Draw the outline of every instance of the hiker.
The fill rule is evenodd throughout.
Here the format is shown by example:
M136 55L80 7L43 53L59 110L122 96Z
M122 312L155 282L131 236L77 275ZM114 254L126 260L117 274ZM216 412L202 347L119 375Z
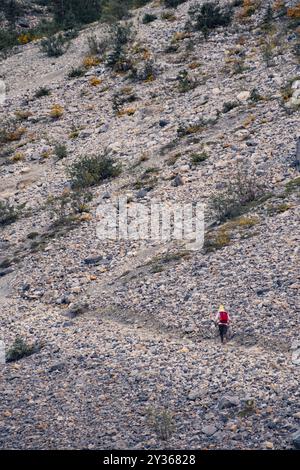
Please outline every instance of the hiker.
M224 339L227 340L227 332L230 320L230 316L229 315L225 310L224 306L220 305L218 313L216 315L215 320L217 324L218 322L220 336L222 345L224 343Z

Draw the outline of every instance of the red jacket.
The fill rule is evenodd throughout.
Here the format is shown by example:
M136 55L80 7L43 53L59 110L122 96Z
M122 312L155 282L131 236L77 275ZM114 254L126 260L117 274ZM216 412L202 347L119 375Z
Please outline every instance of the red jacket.
M216 314L215 321L219 323L217 324L223 324L228 325L230 321L230 318L229 313L226 312L224 313L227 313L227 319L228 319L226 323L222 322L221 321L221 313L223 313L223 312L219 312Z

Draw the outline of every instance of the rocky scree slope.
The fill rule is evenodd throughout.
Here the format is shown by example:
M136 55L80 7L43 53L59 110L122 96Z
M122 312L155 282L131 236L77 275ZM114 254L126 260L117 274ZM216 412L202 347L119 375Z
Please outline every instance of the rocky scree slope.
M7 98L1 106L2 128L17 119L16 135L2 143L0 199L19 209L15 222L1 226L0 283L1 335L8 348L18 336L41 346L35 354L7 364L1 370L0 444L2 448L100 448L104 449L203 448L257 448L278 449L294 447L299 429L299 278L299 174L295 160L297 139L299 132L299 62L293 51L298 35L285 27L283 16L273 20L271 30L262 29L263 7L258 5L253 15L244 17L243 5L235 7L233 25L217 28L204 40L201 32L185 30L192 2L188 1L169 11L157 2L135 11L132 20L134 33L126 52L142 71L150 64L151 73L138 80L108 68L101 56L92 62L87 38L95 34L99 39L109 34L107 26L96 23L84 29L60 58L47 58L36 41L20 48L1 62L1 75L7 86ZM127 196L132 203L199 201L206 204L234 178L238 167L264 184L264 194L240 216L207 228L209 248L189 252L180 243L97 240L97 206L117 202L119 196ZM122 165L122 174L90 189L92 198L75 218L63 220L59 201L71 191L67 168L87 155L104 153ZM230 342L221 349L209 315L223 302L234 317ZM57 158L55 144L65 144L67 157ZM82 77L69 78L70 70L83 67ZM145 12L158 16L156 20L144 25ZM35 97L40 88L48 89L44 96ZM114 104L125 97L123 104L116 111Z

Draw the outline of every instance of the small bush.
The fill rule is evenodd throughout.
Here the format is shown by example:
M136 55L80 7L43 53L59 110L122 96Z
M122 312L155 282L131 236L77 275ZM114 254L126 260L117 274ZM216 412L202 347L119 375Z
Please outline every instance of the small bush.
M84 66L87 70L88 69L92 67L96 66L100 64L100 60L97 56L93 55L89 55L91 56L86 56L83 61L83 68Z
M51 109L50 114L51 118L55 119L59 119L63 114L64 112L64 108L60 105L58 104L54 104Z
M186 0L164 0L165 7L168 8L175 8L180 5L180 4L185 3Z
M87 24L99 20L101 16L102 10L102 3L108 3L101 0L65 0L63 1L51 1L52 6L54 15L54 19L60 26L64 27L68 27L80 24Z
M198 84L197 81L190 78L188 73L185 69L179 73L177 77L178 83L178 91L181 93L185 93L192 90L196 88Z
M1 28L0 31L0 52L5 52L18 44L18 37L17 32L10 30L6 30Z
M172 22L170 21L175 21L176 19L176 17L172 11L166 11L161 14L161 18L162 20L166 20Z
M16 221L18 217L18 212L15 207L11 205L7 202L4 202L0 201L0 226L3 226L8 225Z
M28 344L25 340L20 337L17 337L9 350L7 351L6 356L6 362L13 362L29 356L33 354L39 350L40 348L36 345L32 345Z
M235 101L231 102L225 102L223 105L222 112L225 113L226 113L239 106L239 103Z
M66 145L62 143L56 143L54 149L55 155L57 156L58 160L60 160L66 158L68 155L68 153Z
M72 68L68 74L68 78L72 79L73 78L78 78L84 76L86 72L82 67L78 67L76 68Z
M274 12L272 7L270 3L269 3L264 14L262 22L262 29L266 31L270 31L272 29L272 25L274 18Z
M97 77L92 77L89 81L90 85L95 87L96 86L100 85L102 82L102 80Z
M63 226L70 226L75 223L81 220L81 216L85 213L89 213L89 208L88 204L92 199L92 194L85 189L83 192L80 188L73 191L67 189L63 191L61 195L57 197L49 197L47 202L50 213L50 216L52 220L52 226L58 227Z
M287 16L290 18L295 19L300 19L300 4L299 4L294 7L288 8L287 12Z
M68 170L68 174L71 180L72 187L77 188L82 188L97 185L107 179L115 177L119 175L121 171L120 165L116 165L112 159L105 156L88 156L74 163Z
M225 224L210 232L206 234L204 245L204 249L206 253L221 249L224 247L229 245L237 233L239 237L243 239L251 236L249 230L257 225L260 221L258 217L248 217L242 216L229 221Z
M179 126L177 130L177 134L180 138L191 135L195 134L202 131L205 127L206 124L201 120L203 119L199 119L198 123L186 124L181 123Z
M189 10L189 14L191 19L192 28L197 31L201 31L206 39L211 31L212 30L220 26L226 27L231 23L233 15L233 11L232 6L228 5L225 7L221 8L217 2L206 2L201 5L197 3L191 6Z
M262 57L267 66L268 67L272 66L272 61L274 54L274 44L268 39L269 40L265 40L261 47L261 51Z
M213 251L221 249L230 244L231 240L230 235L226 229L225 227L222 227L217 230L216 230L209 234L205 237L204 246L204 251L207 253L213 252Z
M17 141L19 141L25 133L26 131L27 130L23 127L17 127L16 123L14 122L8 122L4 124L3 123L3 127L0 130L0 143L7 143Z
M64 54L69 46L69 42L64 35L60 33L56 36L53 36L42 40L40 46L42 51L49 57L58 57Z
M126 53L126 47L132 37L132 28L130 23L125 25L118 25L112 28L111 32L112 38L112 49L107 57L106 65L114 70L118 72L124 72L129 70L132 66L131 60L127 58Z
M40 98L45 96L49 96L51 93L50 89L49 89L46 87L40 87L36 92L34 96L36 97L34 98Z
M19 161L24 161L26 157L25 157L24 153L20 152L16 152L11 158L11 161L14 163L21 162Z
M260 94L258 90L256 89L258 88L255 88L251 90L250 98L249 98L252 103L257 102L263 100L263 96L261 95Z
M124 105L124 104L129 103L131 103L137 100L137 96L134 92L133 94L131 87L127 89L123 89L113 95L113 102L112 107L113 105L113 110L117 113L119 113Z
M14 112L17 120L21 121L25 121L33 114L29 111L22 110L18 110Z
M253 15L257 10L261 3L261 1L259 0L243 0L242 7L243 7L241 12L239 16L241 17L239 18L247 18Z
M252 174L240 169L231 180L227 182L224 190L220 192L216 192L211 201L210 206L212 211L217 217L218 221L222 222L228 219L241 215L249 205L252 202L256 201L264 195L264 186L257 181L255 175Z
M143 18L142 20L143 24L148 24L156 20L157 18L157 16L153 14L146 13Z
M208 159L208 156L206 152L203 152L199 154L192 154L191 156L191 160L192 164L197 165L201 163L202 163Z
M138 8L147 4L150 0L111 0L107 1L103 1L102 13L101 16L102 20L113 24L124 18L129 18L131 14L129 9L133 7L137 7Z
M138 69L134 67L131 67L131 74L130 78L134 81L138 81L151 82L155 80L158 74L158 72L156 68L153 60L148 60L143 64L142 68Z
M294 179L289 181L286 185L286 192L289 193L290 193L294 191L299 191L300 189L300 177L298 177Z
M100 40L94 35L92 35L87 38L89 51L90 55L94 56L97 55L103 56L107 50L107 49L109 45L109 40L105 38L105 39Z
M160 440L167 441L175 430L174 417L170 411L166 409L159 410L151 408L147 410L148 418L148 423L155 431L157 435Z

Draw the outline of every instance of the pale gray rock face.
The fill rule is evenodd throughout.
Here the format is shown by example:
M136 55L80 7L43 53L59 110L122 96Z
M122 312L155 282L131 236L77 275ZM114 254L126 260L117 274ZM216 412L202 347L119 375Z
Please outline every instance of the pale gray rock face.
M217 27L204 42L201 32L191 32L183 39L191 0L172 10L174 21L162 18L167 9L155 2L133 12L134 37L127 55L143 70L148 58L152 59L158 75L146 81L133 80L125 73L114 73L104 62L85 70L82 77L69 79L68 75L89 54L88 37L94 34L100 39L108 33L105 24L96 23L81 30L64 55L54 59L44 56L37 41L19 47L0 62L0 143L0 338L8 351L17 336L42 345L38 352L3 366L3 379L0 383L0 447L6 449L299 449L299 253L299 176L297 142L299 135L299 66L294 51L297 39L279 16L274 22L274 36L261 31L264 5L245 22L238 20L242 8L237 7L233 25L226 29ZM119 212L120 198L126 197L126 209L149 208L152 203L179 206L193 202L205 205L205 247L191 250L183 241L97 236L104 223L103 210ZM120 176L83 190L79 199L72 199L72 179L68 171L74 162L92 155L107 156L123 167ZM240 216L217 222L210 205L215 196L226 202L226 190L240 169L263 189L260 197L243 206ZM232 316L227 343L222 346L214 317L222 303ZM2 142L3 121L17 122L15 135L8 134L8 142ZM4 207L7 202L19 212L13 223ZM141 22L145 12L156 14L157 20L147 25ZM271 40L271 63L267 63L263 46ZM132 99L115 110L116 96ZM54 104L61 106L61 117L50 116ZM186 70L191 81L180 84L178 76ZM65 145L66 154L59 159L57 145ZM239 197L244 195L245 185L241 185ZM42 87L44 96L35 97ZM133 213L127 218L133 225Z

